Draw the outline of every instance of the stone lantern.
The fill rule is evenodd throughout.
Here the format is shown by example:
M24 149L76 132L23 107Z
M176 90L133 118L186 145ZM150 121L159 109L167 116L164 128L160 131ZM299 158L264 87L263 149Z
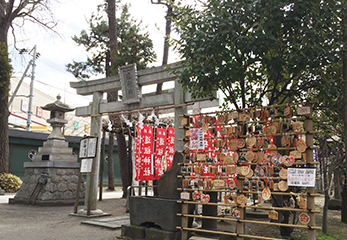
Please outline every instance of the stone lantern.
M69 148L61 129L68 122L64 117L66 112L75 110L60 101L61 98L58 94L57 100L42 107L45 110L51 111L50 118L46 121L50 123L53 129L46 142L43 143L43 146L38 148L38 153L34 155L32 162L24 162L25 171L22 186L13 199L10 199L10 203L27 203L32 201L38 204L47 205L59 205L74 204L75 198L76 198L80 167L80 163L77 162L77 155L73 153L72 148ZM41 187L39 180L43 175L48 177L46 182ZM85 193L85 186L83 183L80 195L82 200Z
M50 123L53 129L51 133L48 137L42 148L39 148L38 154L33 157L33 162L39 161L72 162L77 162L77 155L72 155L72 149L68 147L68 142L65 141L65 137L62 133L61 128L68 122L65 118L65 112L69 112L75 109L68 106L60 101L61 98L58 94L57 101L47 104L41 108L45 110L51 111L50 118L46 122Z
M65 104L60 101L61 97L59 94L57 97L57 101L53 102L55 103L50 103L42 107L43 110L46 110L51 111L50 117L51 118L46 121L52 125L53 130L49 136L48 139L52 139L65 140L65 138L62 133L61 129L65 123L69 122L64 118L65 116L65 112L69 112L74 110L74 108L70 108L67 104Z

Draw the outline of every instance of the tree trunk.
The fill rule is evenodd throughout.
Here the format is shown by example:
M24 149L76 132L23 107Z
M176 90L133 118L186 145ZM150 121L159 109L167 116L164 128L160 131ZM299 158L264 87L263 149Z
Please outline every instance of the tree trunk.
M111 67L114 62L114 58L117 54L117 37L116 14L116 5L115 0L108 0L107 10L109 25L109 44L110 52L106 52L106 76L108 77L117 73L112 72L112 68L109 66L111 62ZM113 154L114 134L110 131L109 135L108 156L108 189L114 190L114 177L113 158ZM117 91L113 92L107 92L107 98L108 102L118 101L118 92ZM110 116L110 119L112 126L117 119Z
M127 149L125 137L123 133L121 132L117 133L118 148L119 158L120 171L122 183L123 196L121 197L126 198L127 196L127 189L129 182L128 184L129 172L129 167L127 153Z
M322 227L322 231L326 234L328 234L328 213L329 195L329 188L327 187L325 187L324 192L325 201L324 203L323 212ZM328 181L327 180L327 173L323 173L324 177L324 182Z
M110 131L109 133L109 137L108 154L108 190L115 190L114 177L114 170L113 155L114 137L114 135L112 131Z
M343 122L344 126L345 150L347 149L347 140L346 142L347 136L347 48L344 44L342 51L341 50L342 58L342 67L343 89L343 115L344 113ZM342 192L341 218L342 223L347 223L347 156L345 153L345 158L344 160L346 165L345 176ZM342 30L343 40L346 40L346 25L347 27L346 20L346 9L343 9L342 12L342 27L341 25ZM345 1L342 1L342 7L345 3Z
M8 52L6 41L2 35L0 42L0 153L1 151L0 158L0 173L9 173L9 147L8 126L8 119L9 115L8 104L8 100L10 77L11 67L9 63ZM4 34L3 31L0 31L0 35Z
M9 140L8 133L8 114L9 116L8 107L8 95L5 95L5 98L1 99L0 102L0 140L1 138L0 145L0 153L1 151L0 158L0 173L8 173L9 171L9 143L8 138Z
M164 40L164 47L163 56L162 65L166 65L168 64L169 48L169 43L171 31L172 15L172 7L170 4L166 4L167 8L166 21L165 35ZM158 83L157 86L156 94L161 94L162 92L162 87L163 83Z
M329 192L330 188L328 183L329 171L330 169L331 171L331 167L328 168L327 155L328 157L327 151L328 151L327 147L327 143L326 139L322 139L324 140L319 141L321 148L321 153L320 164L322 168L321 177L322 175L323 180L323 184L324 194L325 200L323 210L322 229L325 234L327 234L328 230L328 210L329 196Z
M117 34L116 15L116 5L115 0L108 0L108 7L107 14L108 12L109 30L109 36L110 40L109 45L111 52L111 62L113 63L117 54L118 43L117 42ZM112 74L116 74L118 73L114 73Z
M337 199L341 199L341 184L340 186L341 178L339 173L335 168L334 173L334 198Z
M164 49L163 56L162 65L166 65L168 64L169 48L169 43L171 31L172 15L172 7L171 5L167 5L166 25L165 31L164 44Z

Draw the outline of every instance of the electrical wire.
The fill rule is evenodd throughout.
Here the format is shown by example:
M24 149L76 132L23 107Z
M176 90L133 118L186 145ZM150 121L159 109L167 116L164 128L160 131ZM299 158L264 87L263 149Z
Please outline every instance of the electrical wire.
M70 76L71 76L71 73L69 73L64 69L63 71L62 68L60 66L55 63L44 57L40 56L37 60L54 69Z
M79 95L75 93L68 91L65 89L64 89L57 87L51 85L41 81L37 79L34 79L36 80L34 81L39 83L55 89L62 91L65 93L66 93L76 96L86 99L86 100L90 100L91 99L87 97L82 95Z

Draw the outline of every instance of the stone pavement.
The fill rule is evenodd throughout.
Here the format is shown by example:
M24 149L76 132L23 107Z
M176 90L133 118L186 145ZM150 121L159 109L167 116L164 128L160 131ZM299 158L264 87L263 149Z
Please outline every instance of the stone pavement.
M112 240L121 235L120 229L116 228L108 228L82 224L81 223L90 219L79 217L69 216L69 213L73 212L73 206L59 206L46 207L18 204L8 204L8 199L13 197L15 194L6 194L0 196L0 239L22 240L41 239L49 240L72 239L99 239ZM130 216L126 212L126 199L121 199L122 192L118 189L114 192L105 191L103 195L103 200L97 202L97 207L107 213L111 213L113 219L117 217L121 217L123 223L117 221L117 225L126 224ZM111 217L100 218L104 223L109 225L105 219ZM79 206L80 210L84 206Z
M122 225L130 225L130 220L129 216L123 216L119 217L108 217L97 219L89 220L80 222L83 224L90 225L91 225L108 228L116 230L117 229L121 228Z
M120 238L121 234L121 225L127 225L130 221L129 216L126 212L126 199L121 199L122 193L119 187L115 192L105 191L103 195L103 200L97 202L97 207L107 213L111 213L112 217L86 218L71 216L68 215L73 212L73 206L46 207L17 204L8 204L8 199L13 197L13 194L0 195L0 239L27 240L41 239L48 240L73 239L79 239L84 240L88 239L113 240ZM192 236L190 240L206 240L210 238L199 236ZM79 206L80 210L84 206Z

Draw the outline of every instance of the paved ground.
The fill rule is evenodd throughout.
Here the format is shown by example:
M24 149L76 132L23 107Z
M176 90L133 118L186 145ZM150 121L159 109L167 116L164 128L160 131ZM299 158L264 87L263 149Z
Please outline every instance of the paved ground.
M106 213L111 213L111 216L99 218L86 218L71 216L68 214L73 212L73 206L63 207L44 207L16 204L8 204L8 199L15 196L12 194L0 195L0 239L9 240L68 240L72 239L81 240L112 240L120 238L121 233L120 226L124 224L129 224L129 216L126 212L125 204L126 200L121 198L122 194L121 189L117 187L116 191L105 191L103 195L103 200L97 202L97 207ZM202 240L208 238L198 237L191 237L190 240ZM79 206L80 210L84 206ZM105 225L101 227L95 225Z
M91 225L81 224L82 221L87 221L92 219L70 216L68 214L73 212L73 206L63 207L43 207L27 205L14 204L8 204L8 198L13 197L13 195L0 195L0 239L4 239L19 240L23 239L28 240L45 240L78 239L92 239L113 240L115 237L120 236L120 229L115 230L108 228L103 228ZM114 192L105 192L103 195L103 201L97 202L97 207L107 213L111 213L112 217L105 217L102 219L114 217L123 217L128 216L125 210L126 199L121 199L122 194L119 188ZM79 206L79 209L84 207Z
M44 207L16 204L8 204L8 199L15 195L0 195L0 239L9 240L63 240L67 239L86 240L92 239L95 240L114 240L122 234L119 228L122 224L128 224L129 220L128 215L125 208L126 200L121 198L122 193L119 187L114 192L105 191L103 195L103 201L98 201L97 206L106 213L110 213L112 216L94 219L70 216L68 214L73 212L73 206L61 207ZM95 226L95 221L98 224L102 223L109 226L103 227ZM189 240L201 240L207 238L199 237L193 237ZM83 208L81 205L79 209ZM321 200L322 197L317 199Z

